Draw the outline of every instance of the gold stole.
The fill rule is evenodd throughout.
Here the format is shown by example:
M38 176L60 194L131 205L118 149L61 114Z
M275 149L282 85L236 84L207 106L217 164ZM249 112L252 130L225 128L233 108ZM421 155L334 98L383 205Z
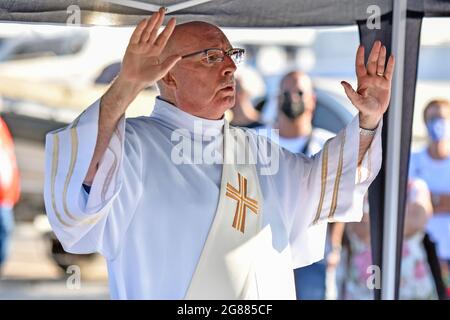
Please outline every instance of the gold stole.
M255 272L255 257L258 253L259 241L257 236L261 229L262 215L262 196L255 164L239 164L239 159L247 159L244 163L248 163L249 156L257 156L252 154L243 130L238 129L231 129L225 120L224 131L224 159L219 200L217 210L199 261L186 294L185 299L259 299L257 280ZM233 130L233 137L229 131Z
M288 245L275 249L272 240L272 228L278 227L268 225L262 229L262 214L263 198L255 165L248 161L249 157L257 159L246 141L247 134L242 129L230 129L225 120L224 131L224 162L222 172L222 179L218 207L201 255L185 297L187 299L222 299L226 300L243 299L295 299L295 290L290 250ZM232 159L247 159L246 164L240 164Z

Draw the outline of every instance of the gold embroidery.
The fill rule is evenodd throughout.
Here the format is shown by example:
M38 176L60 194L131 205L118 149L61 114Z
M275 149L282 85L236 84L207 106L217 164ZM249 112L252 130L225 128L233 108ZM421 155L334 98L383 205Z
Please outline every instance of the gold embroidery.
M70 129L71 139L71 156L68 175L67 174L66 178L63 191L63 206L65 214L70 218L75 221L79 221L79 219L70 214L67 204L67 197L68 187L72 177L77 157L78 147L78 138L76 130L76 127L78 123L80 118L78 117L74 122Z
M78 138L76 130L76 127L81 117L81 114L73 123L72 127L70 128L72 144L71 157L71 161L69 167L69 171L66 177L63 192L63 205L64 211L67 216L73 220L78 222L74 224L69 224L63 221L61 216L56 207L55 192L56 176L58 167L59 147L59 139L56 133L54 135L54 148L53 152L52 175L51 189L52 197L52 203L55 214L61 224L67 227L73 227L79 225L83 225L94 224L100 219L102 215L98 215L93 217L82 220L73 216L69 211L67 204L67 198L68 186L72 177L75 165L77 159L78 145Z
M55 185L57 170L59 163L58 164L59 144L59 138L56 132L53 136L53 152L52 163L51 184L51 197L53 210L59 222L63 225L67 227L70 227L70 225L63 221L61 216L58 210L56 205L55 194Z
M333 193L332 202L330 212L328 216L329 219L332 219L336 210L337 206L338 195L339 189L340 179L342 175L343 162L343 158L344 148L346 136L346 131L344 130L341 144L339 158L338 165L335 182Z
M110 184L117 165L117 156L113 149L108 146L107 149L109 149L112 153L114 157L113 163L108 171L102 190L101 196L102 202L105 202L106 194L107 191Z
M238 172L238 191L229 183L227 183L226 190L226 195L231 198L237 201L236 209L232 226L236 229L244 233L245 229L245 221L247 209L248 208L257 215L259 210L257 201L253 199L247 197L247 179Z
M322 160L322 165L321 186L321 192L320 199L316 215L313 221L313 225L317 223L320 217L320 214L322 210L324 198L325 196L326 186L326 182L328 167L328 153L329 143L329 139L325 144L323 149Z
M118 162L118 157L117 155L112 148L108 146L107 149L109 149L112 153L114 157L113 163L109 170L105 179L105 182L103 186L101 196L102 202L105 202L106 194L107 191L110 184L112 180L113 175L116 171L116 169ZM122 146L122 138L119 130L117 125L115 129L114 128L114 133L117 137L119 141L120 146Z

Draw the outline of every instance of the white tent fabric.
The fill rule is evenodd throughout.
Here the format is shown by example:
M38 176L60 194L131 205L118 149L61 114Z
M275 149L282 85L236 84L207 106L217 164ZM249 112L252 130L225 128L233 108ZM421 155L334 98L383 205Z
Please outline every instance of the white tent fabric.
M193 20L201 20L213 22L221 26L232 27L284 27L322 25L345 25L354 24L356 20L365 20L374 12L368 11L368 7L376 3L376 12L382 15L392 10L392 0L340 0L336 1L324 0L244 0L211 0L206 2L202 1L172 0L92 0L81 0L77 1L63 0L56 1L50 0L31 1L27 0L18 0L16 1L0 1L0 21L21 21L26 22L57 23L64 24L69 20L75 9L80 8L80 23L88 25L127 25L134 24L160 6L171 8L178 21L183 22ZM176 8L185 4L189 5L185 9Z
M86 25L133 25L161 6L168 8L168 14L175 16L181 22L196 20L203 20L213 22L224 27L285 27L331 25L350 25L374 15L383 15L392 11L393 0L244 0L74 0L0 0L0 21L51 23L65 24L73 21L71 18L75 11L79 9L80 17L80 23ZM407 6L408 11L421 13L425 16L448 16L450 12L450 1L436 0L408 0Z

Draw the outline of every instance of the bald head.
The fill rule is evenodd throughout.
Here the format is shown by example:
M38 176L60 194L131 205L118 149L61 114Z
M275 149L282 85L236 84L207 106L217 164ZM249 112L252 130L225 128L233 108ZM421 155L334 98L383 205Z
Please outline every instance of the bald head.
M306 73L299 71L291 71L284 76L281 81L280 86L281 91L290 91L294 88L300 90L304 93L313 93L313 87L311 79Z
M162 59L175 54L183 55L192 52L189 50L199 50L204 49L201 44L207 41L214 41L216 38L219 42L224 38L226 39L225 35L220 29L220 28L213 24L201 21L194 21L177 25L169 39L165 48L162 53Z
M290 98L292 102L299 101L299 99L303 100L304 106L304 112L297 118L301 117L308 118L312 117L314 111L316 106L316 97L314 91L313 84L311 78L305 73L301 71L291 71L285 75L282 79L280 84L280 88L279 109L287 108L288 109L285 103L283 103L287 101L283 97L286 93L290 95Z

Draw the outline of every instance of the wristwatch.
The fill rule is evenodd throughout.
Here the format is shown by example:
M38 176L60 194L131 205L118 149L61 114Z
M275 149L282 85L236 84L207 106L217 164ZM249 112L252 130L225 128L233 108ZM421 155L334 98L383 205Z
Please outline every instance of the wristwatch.
M368 129L365 129L360 127L359 129L360 135L365 136L374 136L376 132L376 128L372 130Z

